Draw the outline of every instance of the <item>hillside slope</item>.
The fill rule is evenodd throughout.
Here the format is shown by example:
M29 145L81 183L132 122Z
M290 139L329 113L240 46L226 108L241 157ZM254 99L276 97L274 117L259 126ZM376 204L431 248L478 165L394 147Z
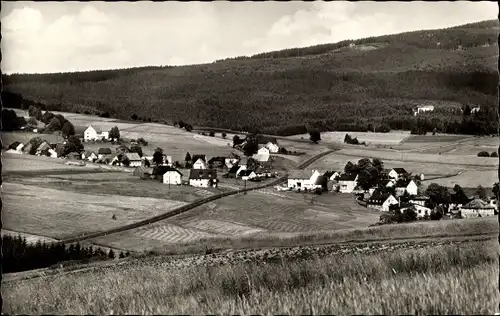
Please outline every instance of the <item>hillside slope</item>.
M448 29L412 32L261 54L254 56L224 60L209 64L174 67L153 67L77 73L38 75L16 75L4 76L5 91L20 94L22 98L46 104L48 108L69 111L97 110L102 112L107 111L119 118L129 118L134 114L145 119L171 121L181 119L195 125L246 130L255 127L266 133L287 134L286 127L310 125L326 129L348 129L359 123L366 125L366 119L375 124L390 121L391 128L406 127L413 118L411 110L416 104L441 101L442 107L475 104L493 108L497 101L498 21L487 21ZM443 120L460 119L460 115L437 112L438 118ZM401 120L409 121L402 125Z

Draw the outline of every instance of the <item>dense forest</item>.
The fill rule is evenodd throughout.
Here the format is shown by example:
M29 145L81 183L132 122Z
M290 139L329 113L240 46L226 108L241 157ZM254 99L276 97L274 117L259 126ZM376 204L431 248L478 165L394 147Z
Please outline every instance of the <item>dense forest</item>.
M303 133L312 128L324 131L386 131L397 129L475 134L495 134L497 129L496 118L498 75L498 21L486 21L447 29L419 31L285 50L223 60L209 64L173 67L147 67L116 70L53 74L16 74L3 77L5 88L2 98L5 107L28 107L33 104L47 109L109 116L118 118L171 123L182 120L198 126L243 130L257 130L262 133L285 135ZM436 110L430 114L413 116L412 108L422 104L434 104ZM480 115L463 115L463 110L467 107L481 106Z
M2 236L2 273L10 273L50 267L56 264L72 261L73 262L86 262L98 260L106 260L118 257L123 258L131 254L128 253L114 253L113 250L106 252L97 247L83 247L79 244L66 246L66 245L53 243L47 244L39 241L35 244L27 243L26 239L19 236L14 237L7 235Z

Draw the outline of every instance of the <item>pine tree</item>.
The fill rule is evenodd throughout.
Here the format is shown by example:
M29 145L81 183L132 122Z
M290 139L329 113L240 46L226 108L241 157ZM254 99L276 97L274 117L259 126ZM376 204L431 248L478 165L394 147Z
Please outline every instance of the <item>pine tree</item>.
M108 256L110 259L114 259L115 258L115 254L113 250L111 248L108 254Z

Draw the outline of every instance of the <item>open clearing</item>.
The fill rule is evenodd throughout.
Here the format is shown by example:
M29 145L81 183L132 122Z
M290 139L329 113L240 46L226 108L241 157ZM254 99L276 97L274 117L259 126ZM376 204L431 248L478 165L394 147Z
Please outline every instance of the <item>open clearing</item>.
M3 183L3 209L2 216L3 226L8 229L58 238L81 233L98 231L132 223L148 217L154 216L185 204L184 202L172 200L108 195L84 194L38 187L34 186L11 183ZM110 219L114 213L117 220Z
M2 152L2 172L7 174L11 172L34 172L46 170L78 170L84 172L91 172L94 170L100 169L99 166L90 164L83 166L66 165L67 160L40 156L36 156L24 154L21 155Z
M204 205L164 221L137 229L96 239L96 243L129 250L140 251L161 247L160 239L165 245L176 242L183 243L193 242L193 238L240 237L251 237L270 232L287 234L294 233L345 229L359 227L365 227L376 222L380 216L379 212L366 209L356 204L353 196L346 194L341 194L325 196L316 196L291 193L281 193L282 197L258 192L227 197L213 202L213 205ZM199 232L204 235L196 235L193 231Z
M352 137L357 137L360 142L365 142L368 144L394 145L398 144L410 136L410 131L392 131L388 133L357 132L325 132L321 133L321 143L343 143L346 134L348 134ZM304 139L307 140L309 139L309 134L302 134L286 137L292 140Z

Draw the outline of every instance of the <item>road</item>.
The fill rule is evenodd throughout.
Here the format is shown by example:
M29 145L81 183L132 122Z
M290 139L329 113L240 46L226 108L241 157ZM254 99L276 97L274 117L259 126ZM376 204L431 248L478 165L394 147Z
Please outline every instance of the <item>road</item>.
M72 243L86 241L100 237L107 236L111 234L119 233L144 226L175 216L207 203L229 196L241 193L265 188L274 186L286 181L288 174L285 175L269 183L259 186L225 192L198 200L192 203L184 205L168 212L131 224L118 227L108 230L94 233L90 233L67 238L59 241L59 243ZM329 150L311 157L297 166L297 169L304 169L318 159L331 153L335 150Z

